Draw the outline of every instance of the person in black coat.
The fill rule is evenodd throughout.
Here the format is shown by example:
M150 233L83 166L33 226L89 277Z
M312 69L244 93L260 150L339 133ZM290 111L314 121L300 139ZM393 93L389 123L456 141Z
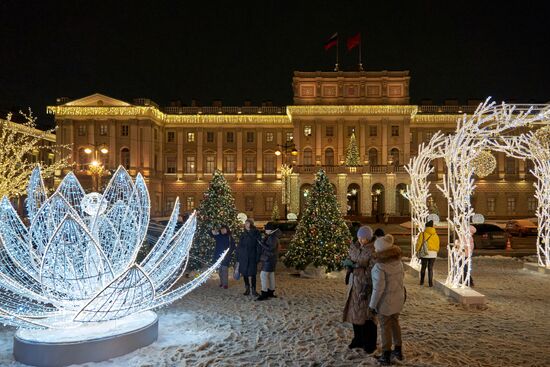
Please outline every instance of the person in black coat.
M240 237L239 244L237 248L237 260L239 264L239 272L243 278L245 286L245 290L244 295L248 295L252 293L253 296L258 296L256 289L256 283L257 265L259 261L261 250L260 244L261 242L261 234L254 225L253 219L246 219L244 226L244 230Z
M213 230L211 235L215 240L216 243L213 257L213 261L216 262L226 249L230 249L221 263L221 265L218 271L220 278L220 287L226 289L228 288L228 269L233 253L235 249L235 242L227 225L222 225L219 231Z
M277 297L274 295L275 287L275 270L277 261L279 241L277 233L278 229L273 224L269 223L265 225L265 233L266 235L261 243L262 251L260 259L262 263L262 269L260 275L262 288L261 293L257 300L261 301Z

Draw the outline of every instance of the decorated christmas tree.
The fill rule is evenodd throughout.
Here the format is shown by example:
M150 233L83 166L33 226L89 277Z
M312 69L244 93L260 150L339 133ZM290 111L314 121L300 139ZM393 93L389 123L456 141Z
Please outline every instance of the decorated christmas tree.
M360 165L360 156L359 151L354 133L352 133L347 147L345 165L348 166L355 167Z
M272 221L278 221L280 218L279 209L278 205L277 200L275 200L272 211L271 218Z
M317 267L324 266L328 272L342 268L341 263L347 256L351 239L349 230L339 211L337 200L332 186L323 170L319 170L314 183L308 194L306 205L296 229L296 232L290 243L284 259L285 265L294 267L298 269L304 269L307 265L312 264Z
M191 269L198 269L206 267L212 264L215 243L214 239L210 236L212 229L218 230L222 224L228 225L235 240L238 241L241 230L239 222L237 218L237 211L231 189L222 173L216 170L200 204L197 211L197 228L195 234L190 256L189 265Z

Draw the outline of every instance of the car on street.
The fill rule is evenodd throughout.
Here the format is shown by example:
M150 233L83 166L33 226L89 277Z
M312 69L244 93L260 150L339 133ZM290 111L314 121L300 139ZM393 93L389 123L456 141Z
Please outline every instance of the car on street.
M500 227L496 225L484 223L485 224L471 224L476 228L476 232L473 237L474 237L474 244L476 249L487 249L491 248L500 249L505 249L507 240L507 233Z
M522 237L530 235L537 235L538 229L536 224L527 219L519 219L517 220L511 220L507 222L505 228L508 233Z

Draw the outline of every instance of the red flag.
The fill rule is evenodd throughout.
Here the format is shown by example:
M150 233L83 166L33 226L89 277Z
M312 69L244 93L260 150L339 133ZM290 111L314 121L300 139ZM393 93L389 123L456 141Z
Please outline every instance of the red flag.
M324 47L325 51L327 51L331 48L337 45L338 39L338 34L337 32L334 34L325 42Z
M347 47L348 51L350 51L361 43L361 33L357 33L357 34L347 39Z

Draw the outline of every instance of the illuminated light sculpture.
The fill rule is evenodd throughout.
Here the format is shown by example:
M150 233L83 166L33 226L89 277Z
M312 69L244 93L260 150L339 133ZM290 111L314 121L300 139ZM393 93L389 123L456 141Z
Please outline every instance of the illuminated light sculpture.
M510 156L523 160L528 159L532 160L534 167L531 172L538 180L534 183L535 191L535 196L538 202L536 213L538 221L537 252L538 262L539 266L550 268L550 124L537 130L535 133L531 132L519 136L507 137L501 137L492 141L491 144L495 150L501 151Z
M521 107L505 104L497 105L488 99L481 104L471 116L464 115L458 119L455 133L445 139L444 157L448 171L443 180L443 186L436 185L447 198L450 211L448 215L448 222L456 236L454 244L448 248L449 273L446 282L447 286L455 288L469 286L472 251L469 251L471 236L469 229L471 218L474 214L471 204L471 197L475 188L473 177L474 171L474 166L472 162L478 154L489 146L492 139L511 131L515 128L550 119L550 110L547 106L537 111L531 106Z
M422 143L419 147L417 156L411 158L405 168L411 179L411 184L407 186L407 190L401 193L405 198L409 200L411 209L411 255L410 266L419 269L420 265L420 261L416 256L416 244L419 236L425 229L425 223L427 222L429 214L429 209L427 205L427 201L430 196L429 188L430 184L427 177L435 170L431 164L433 160L441 157L443 153L442 148L445 141L445 135L439 131L435 133L427 144Z
M497 165L496 159L490 151L486 150L481 150L478 154L472 161L473 169L474 167L474 172L479 178L483 178L491 174L495 169Z
M25 329L56 329L67 330L93 324L101 324L116 321L119 326L129 317L135 320L134 315L166 305L182 297L206 281L219 265L225 254L215 264L186 284L175 285L185 270L196 225L196 216L194 212L180 229L176 230L180 204L177 200L166 228L149 254L139 264L135 260L146 235L150 217L150 199L144 178L139 173L134 182L122 165L113 176L103 195L99 193L86 194L73 173L67 174L55 192L49 198L38 167L33 171L28 186L27 208L30 222L28 229L22 222L8 199L4 197L0 203L0 322Z

